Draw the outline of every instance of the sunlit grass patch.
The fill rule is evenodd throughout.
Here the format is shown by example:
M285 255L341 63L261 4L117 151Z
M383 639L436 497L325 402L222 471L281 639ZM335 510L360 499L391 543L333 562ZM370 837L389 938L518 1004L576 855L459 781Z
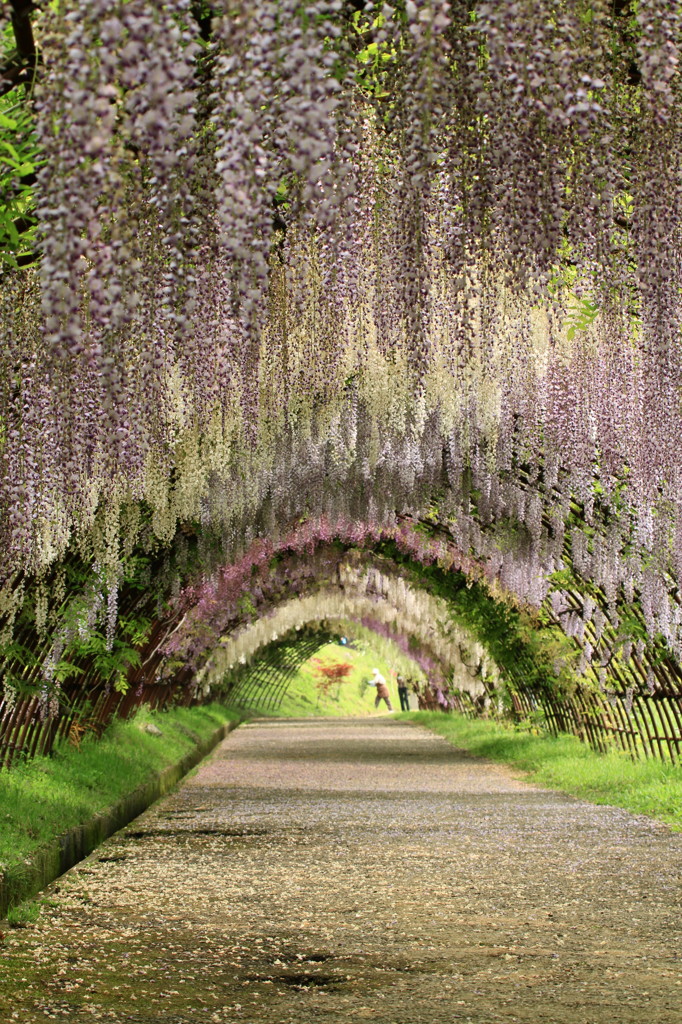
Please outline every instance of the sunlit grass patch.
M326 715L337 716L352 716L373 714L376 691L367 685L375 666L386 678L393 706L399 707L397 687L390 665L378 653L332 642L321 648L314 657L302 664L293 677L276 714L289 717ZM328 666L344 662L351 665L351 671L342 679L325 689L324 678L316 669L321 665ZM377 713L387 713L383 701Z
M472 720L456 714L444 714L437 712L415 712L399 716L424 725L443 736L454 745L482 757L514 766L529 774L529 780L601 804L608 804L653 817L668 823L673 829L682 831L682 767L654 760L633 761L624 753L616 751L606 754L598 754L575 736L564 734L557 737L535 735L483 720Z
M176 708L163 712L152 712L143 708L130 720L114 720L100 740L86 735L77 749L66 743L59 745L50 757L39 757L0 771L0 872L29 856L37 847L105 810L153 778L155 774L181 759L198 741L206 739L221 725L236 718L236 714L218 705L196 708ZM152 721L162 734L152 735L142 728Z

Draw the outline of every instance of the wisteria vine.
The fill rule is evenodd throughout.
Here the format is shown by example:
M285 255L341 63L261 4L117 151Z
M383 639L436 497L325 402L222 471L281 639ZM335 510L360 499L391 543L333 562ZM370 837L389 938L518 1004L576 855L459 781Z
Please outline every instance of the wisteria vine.
M550 602L558 622L566 618L559 581L569 571L582 589L588 665L605 629L627 654L642 638L621 608L640 608L646 636L682 655L682 501L680 343L682 263L681 13L678 0L425 0L376 4L331 0L218 0L214 3L61 0L33 17L42 56L38 80L27 101L42 153L34 186L39 242L32 266L3 265L0 304L0 397L2 424L0 607L8 637L26 585L43 609L46 578L74 551L89 561L111 643L125 558L170 545L180 528L202 532L234 566L258 538L275 545L303 520L394 527L400 516L429 514L446 528L467 567L537 608Z

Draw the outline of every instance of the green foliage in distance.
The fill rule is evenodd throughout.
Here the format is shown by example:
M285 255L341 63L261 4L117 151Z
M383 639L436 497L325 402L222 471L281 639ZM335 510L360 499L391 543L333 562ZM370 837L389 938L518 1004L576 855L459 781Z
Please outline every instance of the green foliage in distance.
M363 643L360 649L336 643L330 643L321 648L314 657L303 663L293 677L275 714L285 717L333 716L362 716L375 713L374 708L375 690L367 684L376 666L386 679L394 708L399 706L394 667L391 662ZM319 666L329 666L343 661L352 664L352 671L342 680L335 683L327 693L323 693L319 685L320 676L317 670ZM382 702L377 713L386 713L386 708ZM257 705L250 710L258 711Z

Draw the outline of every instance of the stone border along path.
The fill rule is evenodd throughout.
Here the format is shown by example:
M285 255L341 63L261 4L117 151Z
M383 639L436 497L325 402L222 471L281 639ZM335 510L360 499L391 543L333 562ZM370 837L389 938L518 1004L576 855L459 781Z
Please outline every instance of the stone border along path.
M148 777L139 787L123 795L108 808L94 815L80 825L69 829L39 848L28 859L11 864L4 874L0 873L0 920L7 914L8 908L24 898L33 896L102 843L106 839L138 816L158 799L176 787L178 782L195 766L202 761L225 736L239 725L239 721L229 721L217 727L211 735L199 740L180 759Z
M542 1022L581 1024L680 1024L682 1017L681 879L682 837L655 822L528 785L509 771L464 754L420 727L386 719L269 721L241 726L171 796L166 797L52 886L38 927L10 933L0 953L0 1020L26 1022L61 1019L71 1022L301 1024L369 1019L379 1024Z

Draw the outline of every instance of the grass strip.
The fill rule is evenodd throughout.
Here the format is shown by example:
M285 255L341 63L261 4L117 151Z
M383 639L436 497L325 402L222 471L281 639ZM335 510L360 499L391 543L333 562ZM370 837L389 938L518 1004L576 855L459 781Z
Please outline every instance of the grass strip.
M207 739L222 725L239 717L236 712L215 704L194 708L177 708L155 713L144 707L130 720L114 720L100 739L86 735L78 748L63 743L48 757L40 757L0 771L0 873L29 857L38 847L104 811L178 761L199 743ZM148 726L155 726L160 734L144 730Z
M476 755L520 769L527 773L530 781L583 798L593 803L621 807L633 813L646 815L666 823L676 831L682 831L682 766L660 761L633 761L624 753L616 750L606 754L597 753L575 736L564 734L554 737L550 735L536 735L494 722L479 719L473 720L455 713L427 712L409 712L394 717L421 724L442 736L455 746Z

